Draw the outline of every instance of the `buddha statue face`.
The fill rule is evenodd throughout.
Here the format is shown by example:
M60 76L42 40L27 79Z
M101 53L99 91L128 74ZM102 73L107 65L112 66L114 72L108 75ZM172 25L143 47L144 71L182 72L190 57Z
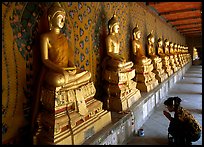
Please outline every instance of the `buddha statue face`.
M174 44L174 49L177 49L177 44Z
M134 28L133 31L133 38L136 39L140 39L141 37L141 31L140 31L136 28Z
M152 37L148 37L148 41L150 44L154 43L154 38Z
M158 46L161 47L162 47L163 43L162 39L160 37L158 40Z
M63 8L61 7L59 3L54 3L48 10L48 18L50 30L53 28L59 28L59 29L63 28L63 27L65 23L65 12Z
M166 38L164 45L165 43L165 47L166 45L168 48L169 44L169 42Z
M171 41L170 45L171 49L173 47L173 43Z
M116 24L112 27L112 32L117 33L119 33L119 26L120 25Z
M154 44L155 41L153 36L152 33L154 31L150 31L152 32L148 35L147 39L148 37L148 41L150 44Z
M151 37L150 41L153 43L155 42L154 37Z

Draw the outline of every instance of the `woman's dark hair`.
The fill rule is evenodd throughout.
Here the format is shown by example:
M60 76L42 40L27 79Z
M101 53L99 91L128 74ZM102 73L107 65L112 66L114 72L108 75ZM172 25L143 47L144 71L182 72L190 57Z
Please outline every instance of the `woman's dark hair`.
M180 106L180 102L183 101L178 97L169 97L168 99L164 101L164 105L171 106L176 106L176 107Z

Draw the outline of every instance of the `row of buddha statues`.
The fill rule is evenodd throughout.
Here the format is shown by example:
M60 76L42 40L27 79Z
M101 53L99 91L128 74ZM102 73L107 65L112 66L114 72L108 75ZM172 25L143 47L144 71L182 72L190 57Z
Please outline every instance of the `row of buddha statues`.
M190 56L186 47L171 43L167 39L163 42L161 38L158 39L158 44L155 50L154 45L155 41L152 32L147 36L147 57L145 54L140 39L142 34L137 25L133 30L132 50L134 54L134 61L127 61L120 53L120 43L118 37L119 27L120 25L115 14L108 22L109 33L105 39L107 55L103 60L103 68L102 79L104 82L103 89L106 94L104 103L94 98L96 91L94 84L91 80L91 72L77 69L70 59L67 37L59 31L64 27L66 13L59 3L55 3L47 10L47 17L49 24L49 31L40 35L40 48L43 67L40 76L34 103L31 123L33 144L81 144L86 140L101 130L106 126L111 123L111 111L119 112L128 110L141 96L141 92L148 92L152 90L180 68L190 61Z

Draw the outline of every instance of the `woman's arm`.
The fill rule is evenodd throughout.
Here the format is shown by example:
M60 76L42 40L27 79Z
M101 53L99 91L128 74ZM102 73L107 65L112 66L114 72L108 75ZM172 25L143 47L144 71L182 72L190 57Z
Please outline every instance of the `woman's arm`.
M172 121L173 119L174 118L170 116L172 115L168 112L164 110L163 113L167 118L168 119L170 120L168 121Z

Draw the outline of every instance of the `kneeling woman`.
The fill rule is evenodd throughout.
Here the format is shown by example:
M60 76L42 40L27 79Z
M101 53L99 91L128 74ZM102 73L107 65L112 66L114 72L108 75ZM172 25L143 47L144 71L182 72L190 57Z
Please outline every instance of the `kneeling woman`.
M192 143L190 142L194 142L196 141L200 138L201 134L201 127L198 122L190 112L180 106L181 99L178 97L171 97L164 101L164 103L169 111L168 113L167 111L164 110L163 113L170 121L169 127L168 129L169 135L170 133L173 137L175 141L175 144L187 144L191 145ZM169 112L173 112L175 112L174 117L171 117L171 115Z

